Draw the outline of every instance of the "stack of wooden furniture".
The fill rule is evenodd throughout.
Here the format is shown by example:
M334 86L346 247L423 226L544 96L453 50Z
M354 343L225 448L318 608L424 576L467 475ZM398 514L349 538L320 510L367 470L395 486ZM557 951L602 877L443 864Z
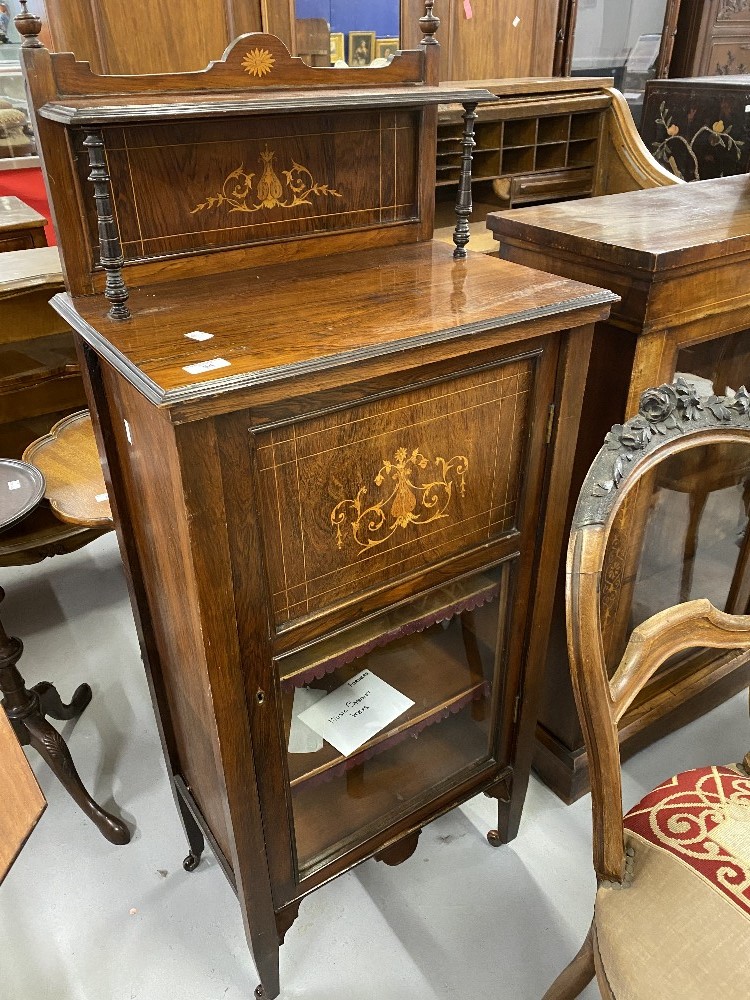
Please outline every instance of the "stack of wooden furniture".
M427 2L419 48L401 53L382 69L309 69L270 34L244 35L204 73L135 77L100 77L70 55L52 55L38 43L39 20L17 19L68 288L53 304L75 329L168 762L192 849L185 867L197 865L205 833L239 898L248 937L267 995L279 992L278 950L305 894L373 855L393 865L412 854L422 825L481 790L499 799L494 844L515 835L528 779L538 692L554 581L538 567L558 563L563 523L544 514L565 504L592 326L608 314L612 293L465 251L474 112L489 92L438 84L437 22ZM300 747L299 700L339 689L367 669L407 696L414 705L346 756L308 732ZM437 105L464 103L463 174L454 250L433 240Z
M498 213L487 218L503 258L609 288L621 297L608 321L597 324L585 392L565 529L570 527L575 495L608 427L636 414L643 389L681 374L719 396L748 382L750 370L750 296L746 276L750 260L750 177L740 176ZM661 607L670 593L673 602L705 595L725 611L745 614L749 593L747 514L750 506L747 488L736 511L727 487L745 483L748 464L730 452L694 469L683 465L645 487L639 502L642 516L616 526L601 596L609 666L618 663L629 628ZM623 757L706 711L749 684L750 658L747 651L719 652L697 649L673 659L655 675L619 721ZM537 733L536 769L566 801L572 801L588 789L588 761L571 687L564 628L563 570L560 563L544 698ZM712 574L696 578L692 566L700 539L711 555Z

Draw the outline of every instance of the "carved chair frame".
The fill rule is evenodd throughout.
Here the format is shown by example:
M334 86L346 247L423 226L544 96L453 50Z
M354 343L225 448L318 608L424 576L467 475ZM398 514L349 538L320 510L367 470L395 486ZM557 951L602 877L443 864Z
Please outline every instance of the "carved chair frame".
M672 655L697 646L722 649L750 648L750 615L730 615L719 611L706 599L689 601L653 615L634 630L615 672L610 679L605 659L600 608L600 590L607 543L613 522L626 498L656 466L680 452L703 445L750 442L750 395L743 385L734 396L700 397L693 385L680 378L673 384L647 390L642 396L638 415L623 425L614 425L588 472L575 510L568 552L566 583L569 652L574 690L588 754L591 775L595 870L600 881L623 882L626 860L624 841L618 723L654 672Z

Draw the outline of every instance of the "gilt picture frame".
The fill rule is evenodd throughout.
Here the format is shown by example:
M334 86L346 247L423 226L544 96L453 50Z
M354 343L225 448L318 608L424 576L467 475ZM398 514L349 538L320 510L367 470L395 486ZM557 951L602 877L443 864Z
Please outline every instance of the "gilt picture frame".
M399 51L399 37L384 37L376 39L375 48L375 58L381 58L388 59Z
M332 65L338 62L345 61L345 41L343 32L330 32L330 60Z
M368 67L375 57L375 51L376 33L373 31L351 31L348 36L348 62L351 67Z

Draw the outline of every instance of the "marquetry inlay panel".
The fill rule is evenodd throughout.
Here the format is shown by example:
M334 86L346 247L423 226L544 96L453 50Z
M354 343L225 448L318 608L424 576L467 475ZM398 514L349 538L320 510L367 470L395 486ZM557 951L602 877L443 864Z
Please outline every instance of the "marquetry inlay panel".
M103 131L116 218L126 261L290 239L417 219L418 179L416 147L420 115L412 111L375 111L366 113L329 115L309 114L292 119L266 116L237 120L230 133L223 122L110 127ZM88 160L82 145L77 159L81 189L87 192ZM97 246L97 228L92 198L85 198L92 244Z
M401 577L516 529L534 377L534 360L526 357L406 393L257 434L257 461L263 514L262 520L276 625L320 611L352 595L385 585Z

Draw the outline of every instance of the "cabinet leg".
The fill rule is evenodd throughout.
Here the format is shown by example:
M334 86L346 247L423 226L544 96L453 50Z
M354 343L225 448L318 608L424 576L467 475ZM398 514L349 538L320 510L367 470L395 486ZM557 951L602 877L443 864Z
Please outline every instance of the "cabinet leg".
M268 953L262 957L256 956L256 966L262 980L255 989L256 1000L276 1000L280 992L279 959L279 950L277 946L274 953Z
M513 788L513 775L506 775L502 780L484 793L489 797L496 799L498 808L498 824L496 829L491 829L487 834L487 839L491 846L499 847L513 839L517 835L520 818L520 809L515 820L515 827L513 827L513 818L514 812L512 808L513 798L512 792Z
M183 861L183 868L188 872L194 871L199 865L205 845L203 834L188 805L184 800L179 787L175 787L175 795L178 805L183 826L189 846L189 852Z

